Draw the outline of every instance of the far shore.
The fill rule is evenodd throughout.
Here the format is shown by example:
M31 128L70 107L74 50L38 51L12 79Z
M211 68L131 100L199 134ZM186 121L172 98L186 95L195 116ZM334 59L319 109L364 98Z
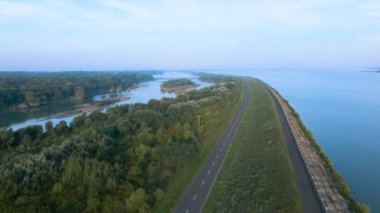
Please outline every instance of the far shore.
M380 70L363 70L358 72L362 72L375 73L380 73Z

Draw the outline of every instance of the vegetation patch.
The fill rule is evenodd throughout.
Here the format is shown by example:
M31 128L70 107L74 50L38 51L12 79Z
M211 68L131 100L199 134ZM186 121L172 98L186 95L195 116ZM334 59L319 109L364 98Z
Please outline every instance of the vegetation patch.
M135 84L145 81L153 79L152 73L146 72L2 72L0 75L0 109L5 108L10 108L14 110L33 108L49 104L66 102L75 103L81 103L99 91L117 92L131 87Z
M181 79L177 79L169 80L165 82L160 86L164 87L177 87L184 86L195 85L195 83L189 79L185 78L179 78Z
M279 117L272 99L264 87L255 80L249 80L250 88L250 95L249 104L243 120L236 135L217 180L205 206L204 212L302 212L302 208L299 195L296 187L295 178L292 172L286 144L285 144Z
M192 81L190 79L184 78L181 78L177 79L169 80L161 84L161 90L167 92L183 93L191 91L195 89L199 85L197 85Z

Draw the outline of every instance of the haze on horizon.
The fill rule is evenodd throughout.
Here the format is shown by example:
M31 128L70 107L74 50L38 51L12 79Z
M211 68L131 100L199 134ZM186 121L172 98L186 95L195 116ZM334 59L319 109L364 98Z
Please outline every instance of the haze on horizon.
M0 0L0 70L106 70L129 69L229 69L297 67L364 67L379 66L380 38L380 2L373 0L318 0L312 1L290 0L239 0L235 1L197 0L160 0L156 1L138 0L124 1L120 0L46 1L41 0L26 1Z

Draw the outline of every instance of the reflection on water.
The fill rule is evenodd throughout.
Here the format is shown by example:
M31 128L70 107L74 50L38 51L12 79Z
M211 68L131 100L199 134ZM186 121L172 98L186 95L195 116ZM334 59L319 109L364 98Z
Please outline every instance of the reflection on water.
M194 82L199 85L198 89L204 88L213 85L212 83L200 81L197 76L189 73L179 72L163 72L163 74L154 75L155 80L141 83L138 88L129 91L125 91L114 94L103 94L94 96L92 100L102 100L110 97L111 96L127 96L130 98L128 100L115 103L108 107L125 104L136 103L147 103L151 99L160 99L164 97L168 97L171 98L177 96L173 93L162 92L160 88L161 83L168 80L172 79L181 78L189 78ZM63 120L69 123L79 114L60 118L50 118L48 117L63 111L71 110L74 106L62 106L58 105L56 106L51 106L43 108L40 108L36 111L39 112L34 114L29 111L25 112L3 113L1 116L1 121L0 126L7 126L15 130L31 125L44 125L48 120L56 124Z
M60 104L51 104L42 106L38 108L34 108L22 110L15 110L13 111L4 109L0 111L0 128L9 126L16 123L23 123L29 120L37 118L41 118L58 113L59 113L63 111L72 110L74 106L75 105L67 103L64 103ZM29 123L25 125L30 125Z

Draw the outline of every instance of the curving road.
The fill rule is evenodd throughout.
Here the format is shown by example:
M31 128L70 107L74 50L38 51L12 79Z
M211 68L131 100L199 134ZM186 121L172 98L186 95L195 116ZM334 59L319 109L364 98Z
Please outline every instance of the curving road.
M304 212L312 213L316 213L325 212L323 206L319 200L317 192L309 175L310 175L308 170L299 150L295 139L285 115L279 102L271 90L267 86L266 84L259 80L257 80L270 94L272 98L276 108L279 114L281 124L283 129L284 137L285 141L287 145L291 164L292 170L296 180L296 184L300 195L302 207Z
M209 195L221 168L230 146L236 133L245 111L248 105L249 94L248 83L244 80L244 92L243 99L242 103L238 112L230 123L219 143L215 148L213 152L204 163L202 168L184 194L175 209L175 212L180 213L188 213L201 212L202 209Z

